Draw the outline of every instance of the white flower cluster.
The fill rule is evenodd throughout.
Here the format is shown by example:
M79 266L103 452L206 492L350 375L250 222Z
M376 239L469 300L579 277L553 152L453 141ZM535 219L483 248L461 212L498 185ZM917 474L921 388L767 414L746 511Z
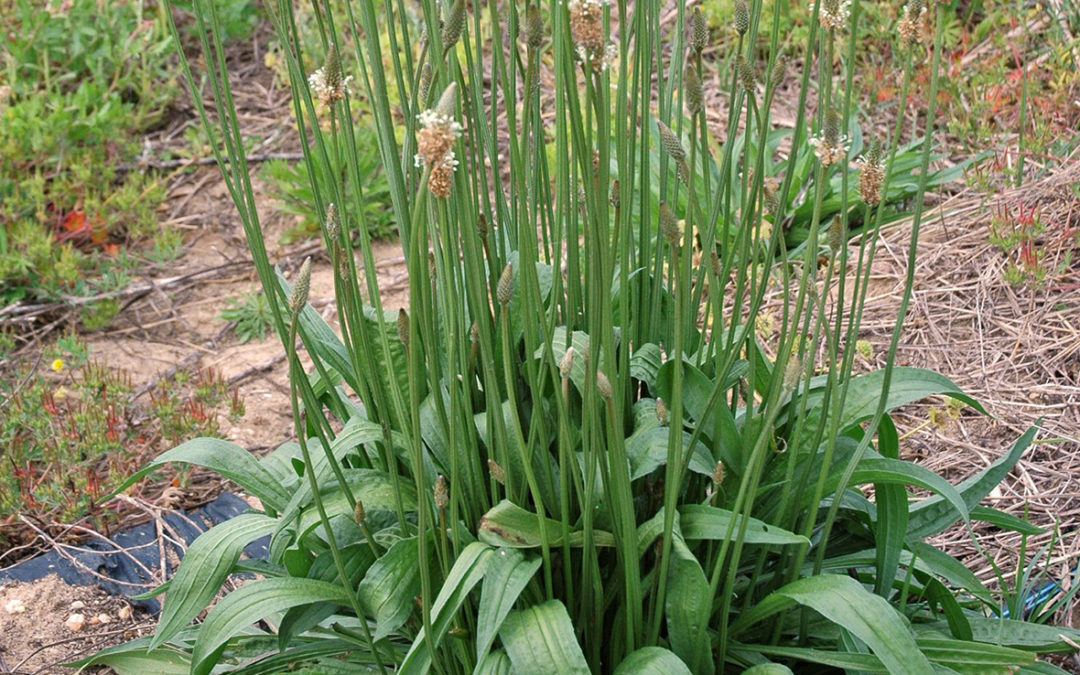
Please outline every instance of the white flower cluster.
M461 124L447 115L440 113L436 110L428 109L417 115L420 128L417 133L417 152L414 157L414 166L421 167L430 163L434 169L439 168L456 170L458 163L451 145L461 136L463 129Z
M569 0L566 7L572 12L600 12L605 7L611 5L611 0Z
M462 134L463 128L461 124L447 115L443 115L433 109L429 109L421 112L417 118L421 126L425 128L435 128L437 127L448 128L456 140Z
M844 0L840 2L831 1L823 2L822 6L819 11L819 22L821 26L827 30L834 31L839 31L844 29L847 25L850 12L850 0Z
M350 76L343 78L338 86L334 86L327 82L327 80L325 68L320 68L309 75L308 82L310 89L317 99L328 104L338 100L342 100L349 92L349 85L352 79Z
M809 140L809 143L814 149L815 154L823 166L827 167L832 164L841 162L846 158L848 150L846 136L840 136L835 143L830 141L823 135L816 135Z

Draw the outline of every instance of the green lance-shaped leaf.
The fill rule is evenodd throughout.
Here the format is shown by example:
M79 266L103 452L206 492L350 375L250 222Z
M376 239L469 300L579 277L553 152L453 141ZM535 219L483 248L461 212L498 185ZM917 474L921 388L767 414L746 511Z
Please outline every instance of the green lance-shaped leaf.
M1039 427L1033 426L1024 433L1014 444L1008 453L980 472L958 484L956 489L969 509L979 503L994 487L1000 483L1016 463L1033 440ZM938 495L922 501L912 506L910 514L908 541L917 541L941 532L956 522L955 512L943 496Z
M148 637L105 648L89 657L62 665L83 670L93 666L107 666L120 675L144 675L151 673L158 675L187 675L190 671L190 660L188 655L170 646L150 651Z
M413 599L420 589L418 553L416 537L398 541L370 567L358 589L359 598L364 609L376 619L376 630L372 638L377 641L391 634L403 625L413 608Z
M707 623L712 610L712 597L709 591L709 583L698 561L687 547L680 534L676 532L677 536L673 539L672 558L668 573L667 583L668 589L665 604L668 638L672 651L685 663L692 664L697 674L706 675L715 672L707 631Z
M564 605L556 599L513 612L505 619L499 633L515 672L522 673L580 674L586 675L590 672L579 644L576 639L573 626Z
M539 519L535 512L528 511L504 499L487 512L480 521L478 538L483 542L496 546L504 546L510 548L539 548L542 543ZM562 545L562 526L560 522L552 519L545 519L549 547L556 547ZM613 547L615 543L614 537L609 531L593 530L593 542L599 547ZM584 536L581 530L569 532L569 546L583 546Z
M160 455L117 487L109 496L118 494L159 466L171 462L186 463L205 467L236 483L249 493L259 499L265 507L280 512L289 500L289 495L275 478L263 468L252 454L238 445L218 438L203 437L188 441Z
M846 629L865 643L890 671L915 675L931 675L934 670L927 658L919 649L904 617L884 599L871 593L859 582L847 576L831 575L818 575L797 580L773 592L737 620L732 629L733 635L761 620L797 605L803 605L816 611L830 621Z
M397 673L422 675L431 668L432 651L436 649L450 627L450 622L459 610L471 591L484 577L497 553L490 547L477 541L467 546L458 557L443 583L442 587L431 608L431 625L434 638L429 638L422 629L414 641L405 659Z
M206 675L212 671L223 648L230 639L252 624L274 613L283 611L295 606L324 601L334 601L346 607L350 602L349 592L343 586L304 578L276 578L250 582L224 597L210 612L200 628L192 654L191 675Z
M614 675L690 675L691 671L683 661L671 651L662 647L652 646L640 648L625 657L615 669Z
M791 675L792 671L788 667L781 664L771 663L766 664L759 664L747 669L743 671L742 675Z
M150 643L150 649L155 649L172 638L209 605L228 576L232 572L244 548L253 541L272 532L277 524L277 520L258 513L245 513L213 527L198 537L188 549L175 575L170 582L168 593L164 602L158 627Z
M534 557L530 558L520 551L507 548L500 548L489 564L483 583L477 619L476 637L477 663L483 662L488 657L488 653L503 622L509 614L521 593L540 567L541 559Z
M728 534L732 518L744 518L724 509L705 505L688 504L680 507L680 526L685 540L723 540ZM754 544L786 545L801 544L809 545L809 540L802 536L755 519L750 518L746 525L745 543ZM733 532L737 532L740 524L737 520Z
M941 496L960 518L966 523L970 520L968 506L956 488L934 472L913 463L876 456L867 456L860 461L852 476L849 486L872 483L891 484L907 484L919 486L932 491ZM835 490L840 477L832 476L827 483L827 491ZM909 531L908 540L912 539Z

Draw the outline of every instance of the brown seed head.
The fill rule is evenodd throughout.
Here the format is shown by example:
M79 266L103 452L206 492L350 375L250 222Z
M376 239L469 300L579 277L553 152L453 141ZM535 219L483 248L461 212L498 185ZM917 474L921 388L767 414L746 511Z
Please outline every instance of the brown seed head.
M603 25L603 8L607 5L607 0L570 0L567 5L572 40L577 48L595 62L602 59L606 44Z
M445 198L449 196L452 185L453 167L449 166L444 163L441 163L434 166L430 174L428 182L428 188L432 195L438 198Z
M873 206L881 202L881 191L884 183L885 171L881 155L880 146L875 139L871 145L866 155L855 162L859 171L858 188L860 197L865 204Z
M717 461L712 474L712 481L715 487L722 483L724 476L724 468L722 462Z
M354 521L357 525L361 525L366 519L366 513L362 500L357 499L353 515Z

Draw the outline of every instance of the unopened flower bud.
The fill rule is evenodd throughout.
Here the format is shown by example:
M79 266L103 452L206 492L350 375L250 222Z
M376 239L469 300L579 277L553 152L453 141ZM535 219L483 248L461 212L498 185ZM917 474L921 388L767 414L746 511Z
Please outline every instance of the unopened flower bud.
M681 238L681 234L678 219L664 201L659 204L659 223L660 233L669 244L674 247L678 246Z
M504 469L494 459L489 459L487 461L490 477L500 484L505 484L506 478Z
M449 500L447 482L444 476L440 474L436 479L433 490L433 498L436 508L441 509L439 510L445 509L448 504Z
M465 28L465 4L464 0L455 0L450 10L442 29L442 39L444 51L449 52L458 42Z
M526 42L531 49L538 49L542 44L544 33L544 20L538 5L529 5L526 10L525 30Z
M397 319L397 333L399 339L407 349L409 344L410 322L409 316L405 309L401 308L399 311Z
M354 521L357 525L361 525L366 519L366 513L362 500L357 499L354 509L353 515Z
M751 93L755 91L756 87L756 76L753 68L749 61L741 54L736 58L736 67L738 76L743 87L746 91Z
M326 217L326 226L328 237L331 242L337 242L340 235L340 221L335 204L331 203L327 206Z
M560 361L560 376L565 379L570 377L574 356L574 349L572 346L567 348L567 349Z
M779 54L774 61L770 75L770 86L774 89L780 85L786 77L788 61L786 55Z
M598 370L596 373L596 388L599 395L605 400L611 400L613 393L612 386L607 376L603 372Z
M441 95L434 110L439 115L447 119L451 119L456 116L457 82L451 82Z
M295 314L300 312L307 302L310 290L311 268L311 259L309 255L303 262L298 273L297 278L289 298L289 306L291 311Z
M712 474L712 481L714 486L718 486L723 482L724 474L724 468L722 462L717 461Z
M428 97L433 78L433 72L430 62L425 62L422 69L418 93L418 106L422 108L426 107Z
M689 42L691 48L695 53L700 54L706 46L708 39L708 29L706 21L699 6L695 6L690 15L688 24Z
M703 108L703 93L702 84L695 67L693 63L688 62L684 70L683 85L686 107L691 116L697 115Z
M789 359L784 372L783 386L789 390L794 390L798 385L803 375L803 366L801 358L793 354Z
M658 120L657 123L661 148L673 159L677 161L681 161L685 159L686 153L678 136L663 122Z
M736 0L734 10L733 24L736 31L740 36L744 35L748 31L750 19L749 12L749 8L745 0Z
M499 304L505 306L509 304L513 295L514 285L514 278L512 266L507 264L498 280L496 292L496 297Z
M610 194L610 202L614 208L619 208L620 204L620 187L619 180L615 178L612 183Z
M835 216L830 224L828 235L828 244L831 251L838 252L844 243L844 227L840 216Z

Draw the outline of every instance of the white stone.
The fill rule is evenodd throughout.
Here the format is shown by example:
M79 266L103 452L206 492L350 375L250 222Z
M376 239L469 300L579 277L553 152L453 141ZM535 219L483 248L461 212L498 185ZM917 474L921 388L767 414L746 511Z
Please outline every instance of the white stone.
M77 613L69 616L64 625L72 632L80 632L85 628L86 622L86 618L81 614Z
M5 604L5 609L8 614L20 614L25 612L26 608L23 602L18 599L12 599Z

